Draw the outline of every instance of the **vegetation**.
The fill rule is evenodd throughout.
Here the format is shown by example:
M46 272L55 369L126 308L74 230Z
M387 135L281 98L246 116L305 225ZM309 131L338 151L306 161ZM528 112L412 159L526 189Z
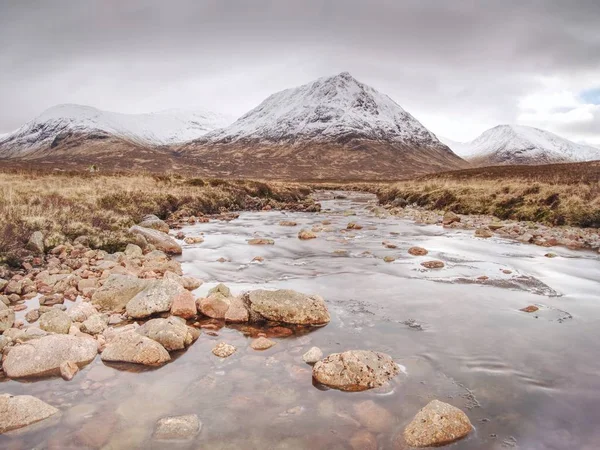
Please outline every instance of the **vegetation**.
M311 191L309 187L291 183L187 178L175 175L146 175L102 174L85 172L69 173L62 172L54 173L15 171L0 173L0 259L18 262L26 253L24 249L33 231L43 231L47 248L78 239L85 240L90 247L113 251L122 250L131 239L127 231L130 226L138 222L147 214L154 214L163 219L192 215L214 214L222 212L246 209L260 209L268 205L273 208L314 208L308 197Z
M448 210L462 214L486 214L493 215L501 219L510 219L539 222L551 225L566 225L600 228L600 162L577 164L560 164L541 166L503 166L464 170L432 175L381 187L377 191L380 202L393 204L397 206L415 205L429 209Z

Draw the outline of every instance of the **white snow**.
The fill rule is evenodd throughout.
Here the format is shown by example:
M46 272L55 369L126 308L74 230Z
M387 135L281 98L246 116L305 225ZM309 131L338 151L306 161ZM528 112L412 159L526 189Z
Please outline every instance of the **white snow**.
M471 142L459 143L441 137L442 142L446 143L456 154L467 159L478 158L490 158L497 162L503 162L508 163L520 161L540 162L579 161L600 160L600 149L586 145L578 144L547 131L531 127L516 125L500 125L486 131Z
M52 142L59 133L70 132L80 133L103 132L146 145L165 145L181 143L195 139L214 129L219 128L231 123L232 119L212 112L191 112L180 110L172 110L143 114L127 114L104 111L89 106L65 104L50 108L37 117L14 132L0 138L0 148L4 144L10 148L2 153L14 155Z
M299 87L285 90L272 95L228 127L210 133L203 137L200 141L218 143L232 143L245 140L288 143L328 141L337 137L356 136L378 140L433 144L439 145L438 139L413 117L390 98L372 88L357 81L346 71L335 76L321 78Z

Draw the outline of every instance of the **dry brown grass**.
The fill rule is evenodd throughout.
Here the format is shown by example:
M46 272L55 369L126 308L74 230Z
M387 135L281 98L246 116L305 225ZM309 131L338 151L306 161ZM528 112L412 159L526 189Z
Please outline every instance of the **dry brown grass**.
M82 172L74 173L50 173L17 171L0 173L0 259L17 260L24 254L24 246L33 231L39 230L44 233L47 246L51 248L63 242L72 241L81 236L86 236L91 247L114 251L120 250L131 240L126 230L146 214L155 214L164 219L175 213L186 215L212 214L227 211L247 209L258 209L268 205L274 208L291 207L304 202L310 209L310 188L299 184L270 182L188 178L175 175L99 175Z

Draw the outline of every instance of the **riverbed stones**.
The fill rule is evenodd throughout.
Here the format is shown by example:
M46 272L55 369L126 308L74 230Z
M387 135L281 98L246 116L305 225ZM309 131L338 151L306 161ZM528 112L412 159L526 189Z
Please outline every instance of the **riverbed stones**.
M77 364L71 361L63 361L59 367L61 377L66 381L70 381L76 375L79 370L79 368Z
M313 232L309 230L303 229L301 230L300 230L298 234L298 238L301 240L308 240L317 238L317 235Z
M149 228L160 231L164 233L169 233L169 225L165 222L155 215L146 215L138 225L145 228Z
M264 290L257 290L244 294L243 299L247 307L251 312L251 319L256 320L262 318L269 321L301 325L322 325L330 322L330 315L323 298L317 295L307 295L291 290L283 289L274 291Z
M389 263L391 263L395 261L397 259L392 256L388 256L390 255L383 257L384 262Z
M166 271L163 278L169 280L174 281L182 285L185 289L189 291L193 291L200 287L203 283L202 281L192 277L186 276L182 276L170 271Z
M315 346L311 348L305 353L304 353L302 357L304 362L308 364L314 364L316 363L323 358L323 353L321 349Z
M449 404L434 399L418 412L414 418L405 429L403 435L406 442L409 446L417 448L439 446L449 444L458 440L466 436L472 431L473 427L469 419L463 411Z
M327 386L345 391L361 391L382 386L389 380L399 373L398 367L390 356L379 352L363 350L352 350L341 353L335 353L316 363L313 368L313 376L315 380Z
M182 253L182 248L177 241L166 233L151 228L147 228L135 225L128 229L130 233L139 235L144 237L148 243L152 244L157 249L169 254L178 255Z
M0 302L0 333L5 331L9 329L14 325L15 319L15 314L14 310L6 305L2 302Z
M0 394L0 434L27 426L31 424L39 422L59 413L58 409L33 396L25 395L14 396L9 394Z
M252 238L247 241L249 245L274 245L274 243L275 243L273 239L265 238Z
M68 316L70 317L73 322L83 322L92 316L98 313L98 311L91 303L87 302L79 302L72 306L67 312Z
M426 248L416 246L412 246L414 247L409 248L408 252L410 255L417 256L424 256L428 254L428 250L424 249Z
M430 261L425 261L421 263L421 267L422 266L427 269L440 269L444 267L445 265L442 261L436 260L432 260Z
M96 305L101 311L110 311L119 312L123 311L130 300L143 290L150 284L150 280L140 279L132 275L111 274L100 288L95 291L92 297L92 304Z
M171 314L175 316L181 317L185 319L190 319L197 315L197 310L196 301L194 297L191 292L185 291L178 295L173 298L171 309Z
M201 236L189 236L184 238L184 242L189 245L199 244L204 242L204 238Z
M135 244L129 243L126 247L124 251L124 253L127 257L132 258L139 258L143 256L143 251L141 247Z
M70 361L82 367L92 361L97 353L97 345L95 339L62 334L44 336L31 340L24 344L18 345L11 349L3 363L3 370L9 378L32 377L51 375L58 375L60 371L60 365L65 361Z
M159 343L151 339L133 331L118 334L109 341L101 355L102 360L108 362L125 362L150 366L159 366L164 364L170 360L169 352Z
M275 345L277 343L265 337L262 337L262 336L252 341L250 345L252 349L260 351L269 349Z
M354 415L362 426L374 433L380 433L388 431L394 426L394 417L387 409L379 405L372 400L368 400L355 404L353 408Z
M153 314L157 313L170 311L174 298L187 292L181 285L173 281L161 279L153 281L143 290L134 296L126 305L126 311L129 316L136 319L149 317Z
M30 237L26 245L27 249L37 254L43 254L45 250L44 239L43 233L39 231L35 231Z
M193 414L188 415L174 416L161 418L156 424L155 429L152 437L157 440L189 440L195 437L200 432L202 425L197 415Z
M282 226L294 227L297 226L297 222L288 220L283 220L279 222L279 225Z
M163 318L151 319L136 329L136 333L149 338L159 343L168 351L180 350L190 345L193 341L193 337L189 329L184 320L176 317L170 317L165 319Z
M82 323L80 330L85 333L92 335L96 335L101 333L107 328L109 317L105 314L98 314L98 313L91 316Z
M475 231L474 236L476 237L485 238L489 238L493 237L494 234L493 233L490 229L486 228L477 228Z
M349 442L352 450L377 450L378 446L377 439L374 434L373 434L367 430L361 430L353 434Z
M213 348L212 353L216 356L217 356L221 358L225 358L230 356L234 354L236 352L236 348L232 345L222 342L220 342Z
M461 222L461 217L451 211L446 211L444 215L442 220L444 226L447 226L457 222Z
M537 312L539 309L540 308L534 305L530 305L519 310L523 312L530 313Z
M53 333L62 334L68 334L72 322L67 313L56 308L52 308L51 310L46 313L42 315L39 321L39 325L42 330Z

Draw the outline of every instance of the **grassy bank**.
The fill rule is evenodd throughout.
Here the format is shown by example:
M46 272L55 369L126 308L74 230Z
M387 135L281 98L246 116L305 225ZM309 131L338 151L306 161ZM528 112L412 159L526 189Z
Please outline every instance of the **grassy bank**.
M380 188L377 193L381 203L402 207L413 204L431 210L449 210L461 214L483 214L492 215L504 220L509 219L539 222L550 225L568 225L582 227L600 227L600 185L597 181L585 182L553 182L533 181L529 178L512 177L504 179L465 177L455 178L450 177L444 178L439 177L402 182Z
M0 174L0 259L14 263L27 254L25 247L30 235L37 230L43 231L47 248L85 236L91 247L114 251L120 250L131 240L126 230L147 214L154 214L165 220L174 214L183 215L199 215L246 209L260 209L268 205L273 208L311 208L311 203L308 199L311 189L300 184L286 183L190 178L173 175L158 176L146 175L103 175L84 173L62 173L6 172Z

